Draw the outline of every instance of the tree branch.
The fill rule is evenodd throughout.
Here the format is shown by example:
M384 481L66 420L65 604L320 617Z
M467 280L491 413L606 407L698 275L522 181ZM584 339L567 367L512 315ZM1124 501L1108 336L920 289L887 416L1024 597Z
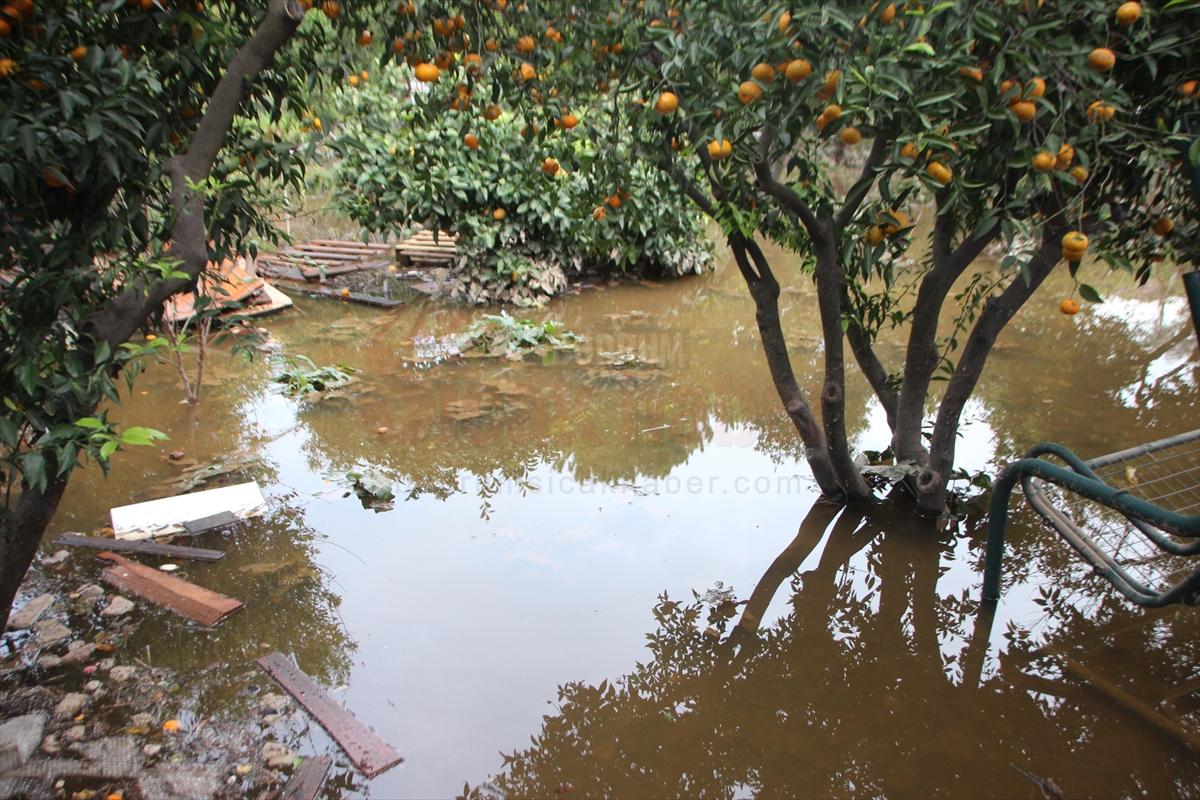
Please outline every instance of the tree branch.
M835 216L834 221L835 230L841 230L852 220L869 191L874 185L876 181L875 172L891 144L891 135L877 134L862 170L860 176L847 193L841 208Z
M1061 239L1064 229L1061 225L1048 223L1044 226L1041 245L1028 264L1028 283L1019 275L997 296L989 299L970 333L957 366L947 385L935 421L927 465L918 477L917 485L921 507L928 511L940 510L945 505L945 485L953 465L957 432L962 411L974 391L996 339L1000 332L1049 275L1061 259Z
M759 187L778 200L801 220L811 238L816 242L822 232L816 216L799 194L789 187L777 180L773 174L769 157L770 148L774 137L773 130L769 124L761 130L758 150L752 164Z
M303 18L304 9L297 0L269 0L266 13L253 35L242 45L214 90L187 151L169 161L165 169L171 180L171 201L175 214L171 230L174 251L182 261L179 270L188 276L160 281L148 287L129 286L106 306L93 314L86 324L93 337L115 348L126 341L171 295L191 289L208 264L208 237L203 198L189 187L188 182L202 180L209 174L244 99L247 86L273 61L276 54L291 38Z

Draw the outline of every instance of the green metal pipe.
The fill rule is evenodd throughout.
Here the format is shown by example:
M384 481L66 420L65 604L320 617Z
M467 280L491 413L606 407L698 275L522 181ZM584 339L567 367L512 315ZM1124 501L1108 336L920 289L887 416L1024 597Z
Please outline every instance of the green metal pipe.
M1011 464L1003 470L993 487L993 494L989 510L989 523L983 594L985 600L998 600L1000 596L1000 584L1008 514L1008 504L1017 481L1026 476L1037 477L1052 482L1086 498L1107 506L1129 517L1147 522L1167 532L1186 537L1200 536L1200 516L1182 515L1159 507L1131 495L1125 490L1116 489L1096 479L1038 458L1025 458ZM1049 442L1034 448L1033 452L1050 452L1058 447Z

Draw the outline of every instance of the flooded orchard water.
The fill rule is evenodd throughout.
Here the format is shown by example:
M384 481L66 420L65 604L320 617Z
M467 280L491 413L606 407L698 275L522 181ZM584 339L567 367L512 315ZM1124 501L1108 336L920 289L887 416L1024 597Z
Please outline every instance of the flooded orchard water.
M186 543L228 551L221 563L182 563L185 577L245 601L246 608L214 630L202 629L140 601L147 618L123 653L185 674L178 714L186 727L211 716L248 714L269 683L252 661L270 649L288 655L405 756L404 764L369 782L359 776L317 725L293 721L288 740L302 754L331 752L336 764L324 797L447 797L471 787L507 796L1041 796L1036 779L1051 779L1068 796L1196 796L1200 783L1195 754L1064 672L1064 660L1034 652L1046 641L1144 695L1196 678L1197 618L1193 610L1136 611L1083 569L1018 500L1005 595L990 636L974 631L984 538L977 518L945 533L886 503L863 512L821 504L761 357L752 308L734 268L661 285L606 287L562 299L543 311L589 339L577 352L530 363L467 358L433 365L415 360L413 341L462 330L478 312L420 304L386 312L317 298L263 322L282 353L361 369L358 395L307 405L275 392L276 354L248 363L220 354L212 358L200 407L184 407L174 370L154 366L112 417L165 430L170 444L120 453L107 480L92 466L76 475L51 532L103 527L110 507L157 496L182 470L166 453L184 450L183 465L221 458L247 460L232 480L257 479L269 499L270 514L227 534L206 534ZM1138 290L1118 278L1103 287L1117 296L1071 320L1056 311L1067 277L1043 289L1002 336L974 401L960 447L961 466L982 470L1048 438L1093 456L1196 427L1197 348L1175 276ZM784 318L798 378L814 396L820 381L819 329L812 287L792 268L782 267ZM887 439L882 413L859 380L849 388L847 419L861 448L883 450ZM392 510L368 509L349 488L346 472L376 470L396 484ZM83 550L73 554L72 580L94 580L100 565ZM880 356L895 369L902 345L884 341ZM1046 603L1038 588L1064 585L1063 597Z

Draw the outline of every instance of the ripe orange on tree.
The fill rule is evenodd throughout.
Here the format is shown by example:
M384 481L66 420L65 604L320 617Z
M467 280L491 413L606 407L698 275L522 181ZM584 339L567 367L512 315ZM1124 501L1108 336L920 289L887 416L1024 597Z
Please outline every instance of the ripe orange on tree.
M769 83L774 80L776 73L776 69L769 64L764 62L760 62L753 67L751 74L753 78L762 83Z
M1072 262L1080 261L1086 252L1089 242L1088 237L1080 231L1070 231L1062 237L1062 255L1065 260Z
M862 137L860 131L856 128L851 126L845 128L840 132L839 137L842 143L846 145L854 145L860 142Z
M1121 4L1118 8L1116 14L1116 19L1119 24L1125 27L1131 26L1140 18L1142 11L1140 3L1129 1Z
M738 88L738 96L739 102L743 105L748 105L761 97L763 91L761 86L757 82L752 80L748 80L741 83Z
M788 64L785 73L786 78L793 83L798 83L808 78L812 73L813 69L811 63L805 59L795 59Z
M1056 160L1054 155L1047 151L1042 151L1035 154L1031 162L1034 169L1039 172L1050 172L1055 168Z
M486 120L490 121L494 121L500 117L502 113L501 109L498 105L490 104L485 109L483 115Z
M568 112L562 115L559 120L561 126L565 129L572 129L578 125L579 119L573 114Z
M721 160L727 158L732 155L732 144L728 139L712 140L707 146L707 150L709 157L713 160Z
M1105 48L1097 48L1092 50L1088 57L1089 66L1094 70L1098 72L1105 72L1111 70L1115 64L1116 60L1115 54L1111 49Z
M440 74L440 70L436 65L425 62L421 62L416 65L414 69L414 75L420 81L426 83L432 83L438 81Z
M541 169L544 174L553 177L559 172L561 168L559 162L555 159L551 157L546 157L541 164Z
M472 133L468 133L463 138L463 142L468 148L473 150L478 148L480 146L480 142L478 136Z
M88 49L86 46L80 45L71 50L70 53L71 58L77 63L82 62L86 57L88 53Z
M1023 123L1031 122L1037 115L1037 105L1031 101L1023 100L1012 104L1010 108L1011 112Z
M948 166L936 161L929 163L926 169L927 175L936 182L944 186L951 182L953 175L952 171Z
M496 208L492 213L492 218L496 221L503 221L506 217L506 210L503 208Z
M358 43L362 46L369 46L373 41L373 34L368 30L364 29L358 36Z
M679 103L677 95L668 91L660 94L656 100L653 110L662 115L666 115L674 112L678 107Z
M1063 143L1060 147L1057 155L1055 159L1055 168L1059 170L1065 170L1069 168L1075 159L1075 150L1073 146L1067 143Z

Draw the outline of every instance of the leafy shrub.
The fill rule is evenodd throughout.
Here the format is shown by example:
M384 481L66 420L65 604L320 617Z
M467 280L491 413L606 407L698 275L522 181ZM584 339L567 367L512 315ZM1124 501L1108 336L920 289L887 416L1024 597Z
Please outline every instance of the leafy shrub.
M552 350L573 350L583 338L568 330L556 321L537 322L526 319L516 319L503 312L499 315L484 315L474 322L456 341L456 347L461 353L520 358L529 353L542 354Z
M331 100L337 128L328 142L340 157L334 173L341 208L369 231L398 232L421 226L456 234L462 257L455 275L455 292L473 303L500 301L528 305L564 291L570 279L589 275L604 278L624 273L673 276L702 272L711 262L711 251L697 212L656 165L628 157L621 145L600 145L576 131L545 128L535 132L509 113L487 122L480 107L449 111L437 118L422 118L400 68L388 67L357 88L344 90ZM608 124L608 110L596 106L576 112L593 126ZM578 168L553 170L545 159L567 158ZM477 150L464 143L468 134L478 138Z
M305 398L346 387L354 381L354 369L343 364L322 366L318 367L309 357L298 355L288 359L286 368L272 380L282 385L283 394L293 397Z

